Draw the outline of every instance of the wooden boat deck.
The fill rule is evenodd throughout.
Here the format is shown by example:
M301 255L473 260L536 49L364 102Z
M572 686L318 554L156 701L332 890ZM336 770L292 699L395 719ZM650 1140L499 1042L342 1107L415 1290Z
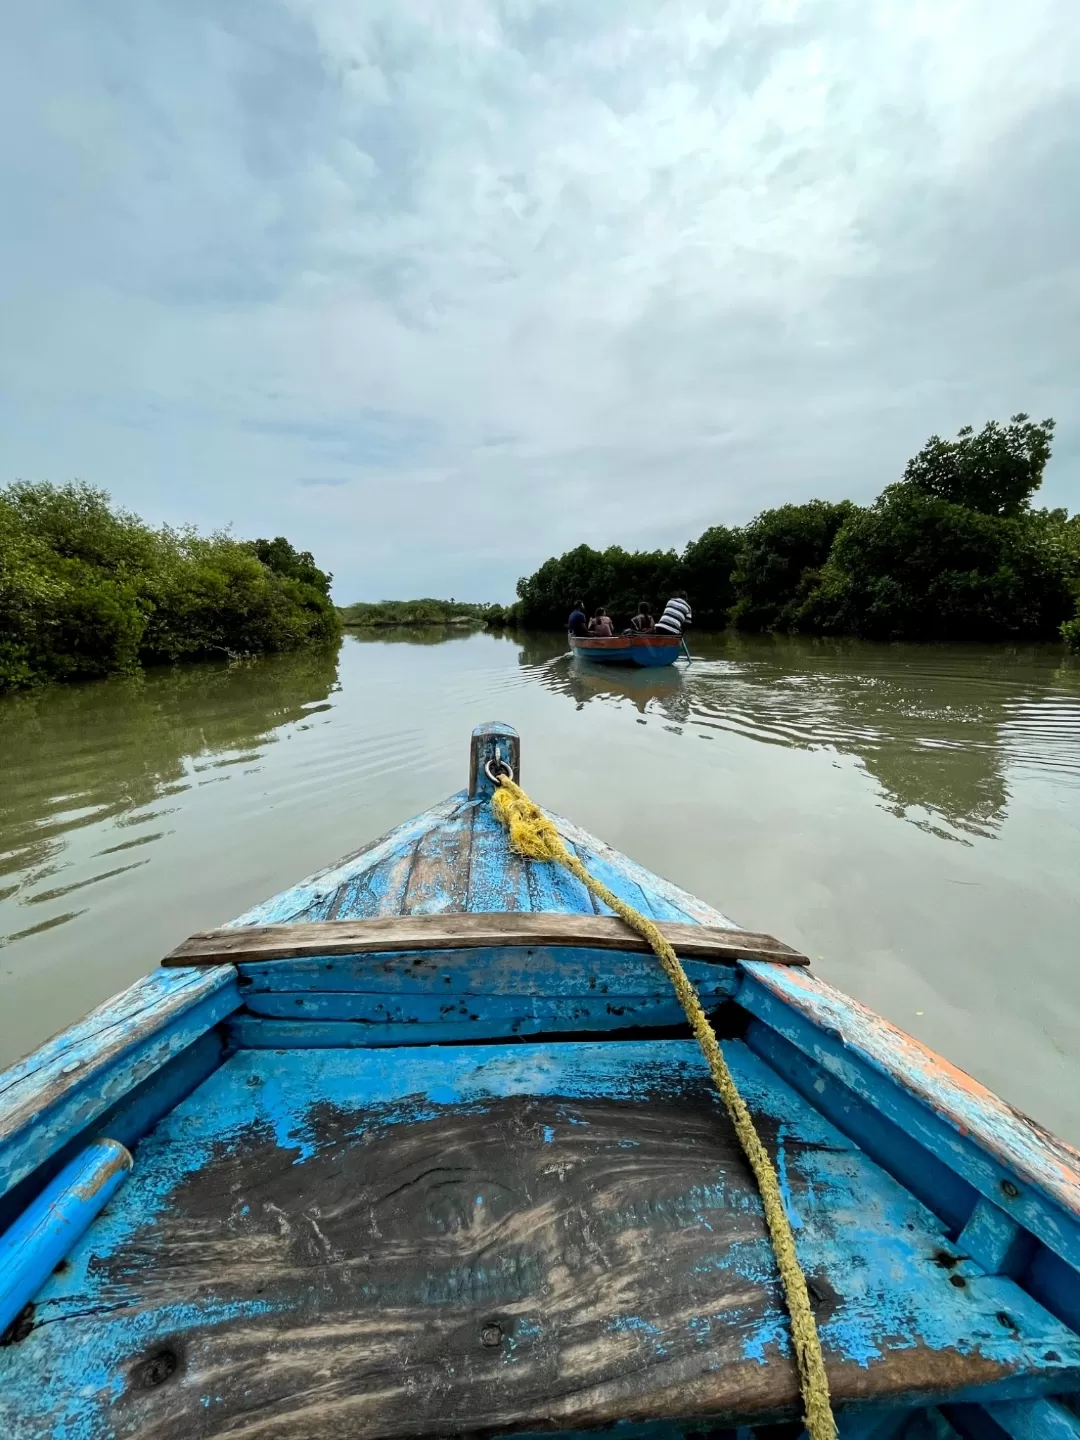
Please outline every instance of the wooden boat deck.
M35 1335L36 1374L90 1373L113 1399L112 1434L179 1438L223 1434L296 1440L487 1433L693 1413L766 1420L797 1414L798 1394L781 1297L755 1186L692 1041L240 1052L224 1064L144 1141L135 1172L54 1282ZM1008 1393L1080 1373L1080 1340L1006 1278L987 1276L946 1237L945 1226L740 1043L728 1041L726 1054L780 1170L814 1299L836 1402ZM40 1415L34 1394L19 1396L45 1433L73 1416Z
M555 866L523 860L508 850L505 831L493 817L486 797L470 799L463 791L328 869L243 914L234 924L244 925L408 915L507 912L559 912L573 914L609 914L573 875ZM559 829L573 850L611 889L656 919L734 927L720 912L637 865L566 820L558 818Z

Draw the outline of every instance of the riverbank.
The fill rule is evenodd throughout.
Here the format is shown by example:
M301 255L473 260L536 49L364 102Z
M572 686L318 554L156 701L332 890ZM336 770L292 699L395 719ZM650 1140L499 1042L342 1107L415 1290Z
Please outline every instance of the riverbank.
M87 486L21 482L0 490L0 692L137 671L145 667L221 656L232 658L324 645L339 638L341 625L328 593L332 577L283 537L242 541L222 532L202 537L192 529L152 528L136 516L113 506L107 493Z

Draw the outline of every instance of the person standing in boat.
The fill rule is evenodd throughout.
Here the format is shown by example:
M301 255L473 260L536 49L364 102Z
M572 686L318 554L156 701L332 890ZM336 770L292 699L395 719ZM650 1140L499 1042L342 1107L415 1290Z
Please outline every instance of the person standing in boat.
M583 602L577 601L574 605L568 621L568 630L571 635L580 637L587 633L587 622Z
M607 615L605 608L601 606L595 612L588 624L588 633L599 638L608 638L614 635L613 623Z
M670 599L655 626L656 633L664 633L681 638L684 628L692 622L692 614L685 591L680 590Z

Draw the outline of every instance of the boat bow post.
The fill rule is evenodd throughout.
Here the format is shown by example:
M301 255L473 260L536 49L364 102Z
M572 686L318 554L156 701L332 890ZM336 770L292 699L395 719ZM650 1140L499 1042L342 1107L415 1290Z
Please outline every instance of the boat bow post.
M518 779L520 774L520 737L513 727L501 722L487 722L473 728L470 749L469 798L490 797L496 786L486 771L489 764L496 770L500 765L508 767L512 778Z

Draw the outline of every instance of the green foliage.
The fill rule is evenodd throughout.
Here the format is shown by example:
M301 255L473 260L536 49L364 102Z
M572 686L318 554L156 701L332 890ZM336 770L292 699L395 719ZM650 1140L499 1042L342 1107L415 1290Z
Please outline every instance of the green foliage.
M601 552L584 544L558 558L549 559L534 575L518 581L519 613L521 624L540 628L564 626L573 603L580 599L588 612L604 604L618 629L627 623L643 599L657 609L681 583L681 560L675 551L629 552L615 545Z
M731 579L735 602L730 617L738 628L752 632L794 628L808 589L815 583L817 571L828 557L835 536L855 508L849 501L837 504L816 500L799 505L791 504L763 512L744 530Z
M735 599L733 576L736 560L744 541L744 531L718 525L708 529L695 541L689 542L682 556L680 584L691 595L696 624L704 627L723 628L728 622Z
M1058 522L1060 543L1066 559L1066 565L1073 589L1075 602L1075 617L1064 622L1061 628L1061 636L1070 650L1080 652L1080 514L1069 518L1062 512L1054 512L1053 518Z
M713 526L683 551L627 552L616 546L600 551L584 545L550 560L518 583L518 619L527 626L561 628L574 601L581 600L589 610L603 604L621 627L642 597L659 607L675 588L686 588L698 625L720 627L728 621L746 631L802 631L889 639L938 640L1062 637L1080 647L1080 517L1030 508L1050 456L1054 421L1033 422L1018 413L1005 426L991 421L977 434L969 425L951 443L934 436L907 465L903 482L891 486L868 508L819 500L764 511L742 530Z
M349 627L366 628L378 628L399 626L438 625L466 626L486 623L494 611L502 611L502 607L491 605L424 598L404 601L358 602L343 608L340 613L344 624Z
M1053 635L1071 609L1071 586L1054 520L1044 512L1001 518L947 501L906 482L889 488L870 509L854 511L837 535L828 561L796 619L797 628L883 639L933 640L984 640L1011 637Z
M488 629L497 630L516 627L520 622L520 604L516 602L508 606L495 604L488 607L484 616L484 624Z
M276 574L310 587L328 597L333 574L319 570L310 551L298 552L285 537L279 536L272 540L259 539L248 543L247 547L263 565Z
M297 552L282 538L245 544L223 534L201 537L191 530L153 529L134 516L111 507L106 493L78 483L61 486L20 482L0 491L0 692L45 680L66 680L132 671L141 665L210 655L281 651L334 638L339 632L338 616L328 597L330 577L317 570L309 554ZM258 546L266 546L275 563L259 559Z
M1055 422L1050 418L1037 425L1024 413L1017 413L1005 427L991 420L977 435L969 425L959 431L956 441L944 442L935 434L907 465L904 479L925 493L990 516L1013 517L1025 510L1040 483L1051 452L1051 442Z

